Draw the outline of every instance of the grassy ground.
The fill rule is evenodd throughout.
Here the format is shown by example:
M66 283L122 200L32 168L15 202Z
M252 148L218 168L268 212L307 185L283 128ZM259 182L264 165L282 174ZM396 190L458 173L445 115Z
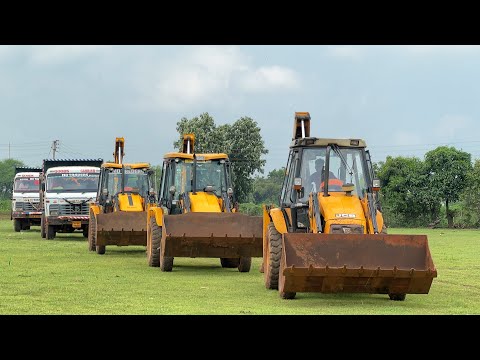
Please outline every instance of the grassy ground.
M144 247L138 246L121 247L107 246L105 256L88 251L86 239L80 233L70 234L58 234L54 240L41 239L39 227L33 227L29 230L15 233L10 218L4 216L0 221L0 314L236 314L422 314L480 314L480 261L480 231L470 230L420 229L389 229L390 234L427 234L431 253L439 275L434 280L429 294L423 295L408 294L404 302L390 301L387 295L375 294L339 294L297 293L295 300L284 300L279 297L278 292L264 288L263 275L258 270L261 262L260 258L253 258L252 269L249 273L241 273L234 269L221 269L219 259L194 258L175 258L173 272L163 272L147 265Z

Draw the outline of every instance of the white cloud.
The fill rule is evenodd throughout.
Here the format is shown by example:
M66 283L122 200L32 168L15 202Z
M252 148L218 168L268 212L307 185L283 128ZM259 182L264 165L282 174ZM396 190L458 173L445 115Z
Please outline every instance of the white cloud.
M74 60L81 57L85 57L103 50L109 46L97 45L35 45L31 47L30 60L33 64L42 65L55 65Z
M434 129L435 135L447 138L455 138L456 135L470 134L468 130L473 124L471 120L467 117L459 115L446 114L439 120Z
M238 46L194 46L185 48L181 55L171 60L160 62L154 65L150 72L145 72L145 68L138 71L144 73L134 80L134 85L143 95L143 106L149 102L153 106L167 110L174 110L180 107L202 105L210 106L223 103L231 105L238 102L233 93L239 90L243 92L274 91L289 89L295 89L298 81L296 73L290 69L278 66L265 66L257 68L252 67L249 58L243 54Z
M358 46L344 45L346 46L329 46L327 49L327 54L332 55L330 56L345 58L352 59L356 60L361 58L363 55L364 47L360 46L356 45Z
M261 67L256 70L245 72L241 81L241 87L248 91L267 91L281 89L293 89L298 88L299 80L295 71L284 67L276 66L271 66L269 67Z

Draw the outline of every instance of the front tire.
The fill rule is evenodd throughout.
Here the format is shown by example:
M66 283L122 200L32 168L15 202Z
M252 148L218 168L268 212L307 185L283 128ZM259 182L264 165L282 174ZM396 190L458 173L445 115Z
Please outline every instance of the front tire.
M148 265L152 267L160 267L160 252L161 232L161 228L157 224L154 216L152 216L150 220L150 227L147 240L147 257Z
M14 219L14 231L16 232L20 232L22 228L22 224L20 220L18 219Z
M105 245L99 246L97 244L96 249L96 253L100 255L106 254L105 253Z
M52 225L48 225L47 227L47 231L46 238L50 240L55 238L56 234L56 230L54 226Z
M239 272L249 272L251 267L251 261L252 261L251 257L242 257L239 259L239 263L238 268Z
M267 230L267 239L266 237L267 245L266 245L268 251L264 251L264 273L265 287L268 289L278 289L278 285L280 262L282 250L282 238L281 234L277 231L273 223L269 223Z
M95 251L96 249L96 220L94 216L92 210L90 213L89 221L89 225L88 230L89 228L88 235L88 250L91 251Z
M240 262L240 258L220 258L220 260L222 268L236 268L239 266Z
M390 293L389 296L390 300L397 301L404 301L406 297L406 294L403 293L399 294Z

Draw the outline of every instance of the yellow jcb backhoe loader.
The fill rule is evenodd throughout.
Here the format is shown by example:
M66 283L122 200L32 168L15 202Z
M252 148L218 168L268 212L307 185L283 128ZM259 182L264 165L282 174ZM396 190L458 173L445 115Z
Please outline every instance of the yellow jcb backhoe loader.
M306 112L296 112L292 142L290 148L279 206L264 206L263 217L264 242L262 271L267 289L278 289L281 297L285 299L293 299L298 292L343 293L367 293L388 294L390 299L403 301L407 294L427 294L437 273L429 249L426 235L399 235L387 234L378 197L380 181L375 178L371 158L364 139L334 139L310 137L310 114Z
M158 206L149 206L148 214L147 259L149 266L160 267L162 271L172 271L174 257L189 257L220 258L221 266L225 268L237 268L241 273L250 271L252 257L262 257L262 216L250 216L239 213L231 181L229 157L224 153L194 154L194 134L184 134L182 152L165 153L159 195Z
M99 186L95 203L90 205L90 222L88 238L88 247L90 251L95 251L99 254L104 254L106 245L115 245L119 246L138 245L146 246L147 240L147 230L145 225L146 211L149 203L156 203L154 188L153 171L148 163L123 163L125 141L123 137L117 137L115 141L114 162L106 162L101 165Z

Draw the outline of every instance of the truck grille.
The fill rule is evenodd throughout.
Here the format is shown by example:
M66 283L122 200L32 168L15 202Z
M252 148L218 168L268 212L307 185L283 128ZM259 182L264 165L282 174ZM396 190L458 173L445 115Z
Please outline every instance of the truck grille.
M61 215L65 216L66 215L88 215L89 213L89 206L90 205L87 203L75 205L69 204L63 204L59 206L58 204L50 205L50 215L52 211L58 211L57 215L61 216Z
M15 211L39 211L40 208L39 201L35 201L37 202L16 202L15 205Z
M335 234L363 234L363 226L359 225L352 225L332 224L330 228L330 233Z

